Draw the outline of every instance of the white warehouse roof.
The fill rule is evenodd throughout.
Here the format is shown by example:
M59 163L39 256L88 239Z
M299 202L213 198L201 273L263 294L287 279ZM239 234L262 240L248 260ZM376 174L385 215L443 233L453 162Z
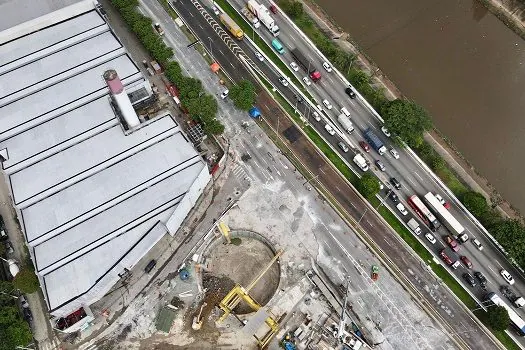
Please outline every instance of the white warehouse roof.
M71 18L53 23L32 18L32 23L46 23L43 27L20 24L28 33L0 45L0 154L8 155L2 164L16 209L51 313L59 317L98 300L119 280L118 274L133 267L167 232L174 234L210 180L207 166L171 116L164 114L144 123L130 133L124 130L111 105L107 86L102 76L106 70L115 69L125 86L135 86L145 79L103 19L93 8L93 2L86 11L86 2L64 1L63 4L78 3L59 11L57 18L63 18L66 12ZM0 39L17 31L0 27Z

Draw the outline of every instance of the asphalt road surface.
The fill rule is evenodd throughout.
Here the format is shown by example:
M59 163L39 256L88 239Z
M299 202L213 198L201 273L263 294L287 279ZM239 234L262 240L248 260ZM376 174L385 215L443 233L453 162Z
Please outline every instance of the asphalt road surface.
M332 192L341 205L356 219L362 218L361 223L374 242L397 264L400 270L414 285L419 286L423 298L451 325L449 330L456 338L460 335L471 348L481 349L494 347L489 338L480 332L475 322L462 309L454 298L422 267L419 259L408 254L405 244L388 228L371 211L367 211L365 205L353 191L316 153L312 146L303 138L290 145L312 172L319 175L317 179ZM238 73L242 71L236 62L236 57L222 41L210 25L191 3L184 3L176 2L176 8L203 42L207 40L212 43L211 51L220 64L235 80L248 75ZM286 130L291 124L268 96L261 94L258 100L265 116L272 125L276 128L278 117L280 121L279 131ZM277 78L272 70L262 62L259 66L271 79L275 86L280 86ZM171 20L166 14L151 5L155 10L155 14L164 25L165 30ZM366 112L365 108L359 106L356 100L350 100L346 99L353 105L352 112L360 107L362 113ZM239 42L240 47L249 55L250 49L245 42ZM294 93L288 89L282 89L286 96L292 101ZM409 157L401 151L402 157L400 164L404 164ZM273 113L267 113L264 108L269 108ZM298 104L299 109L304 110L304 106ZM149 0L143 2L148 4L155 1ZM324 134L324 138L329 138L329 134ZM397 176L400 180L404 177ZM319 87L314 85L315 90ZM477 262L472 259L475 265ZM282 33L280 39L284 37Z

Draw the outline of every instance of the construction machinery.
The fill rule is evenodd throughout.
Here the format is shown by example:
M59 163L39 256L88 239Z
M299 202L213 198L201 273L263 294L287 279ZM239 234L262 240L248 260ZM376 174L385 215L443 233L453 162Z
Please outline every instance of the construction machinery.
M269 263L253 281L245 288L238 284L229 292L227 294L219 304L219 306L224 312L217 322L219 323L225 320L228 316L235 308L242 301L246 302L254 311L258 311L263 307L249 295L250 291L269 270L284 252L281 248ZM260 340L254 333L254 336L257 340L260 349L265 349L273 337L279 330L279 323L274 317L268 316L264 321L270 329Z

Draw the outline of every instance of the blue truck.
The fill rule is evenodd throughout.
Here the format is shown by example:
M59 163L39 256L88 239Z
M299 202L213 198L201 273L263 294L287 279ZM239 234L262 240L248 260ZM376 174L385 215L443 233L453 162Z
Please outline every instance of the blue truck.
M372 148L373 148L381 155L383 155L387 150L383 143L379 138L373 131L370 127L364 133L365 138Z

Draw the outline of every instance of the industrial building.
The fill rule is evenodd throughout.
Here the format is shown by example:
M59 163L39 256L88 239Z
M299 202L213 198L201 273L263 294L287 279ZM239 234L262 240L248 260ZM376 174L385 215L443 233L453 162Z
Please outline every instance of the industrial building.
M89 305L98 300L118 281L123 272L133 268L150 249L166 234L174 235L210 180L208 167L171 115L166 112L148 120L137 117L132 104L142 101L152 94L151 87L106 22L93 1L21 1L7 1L0 6L0 143L1 167L50 312L56 318L89 314Z

